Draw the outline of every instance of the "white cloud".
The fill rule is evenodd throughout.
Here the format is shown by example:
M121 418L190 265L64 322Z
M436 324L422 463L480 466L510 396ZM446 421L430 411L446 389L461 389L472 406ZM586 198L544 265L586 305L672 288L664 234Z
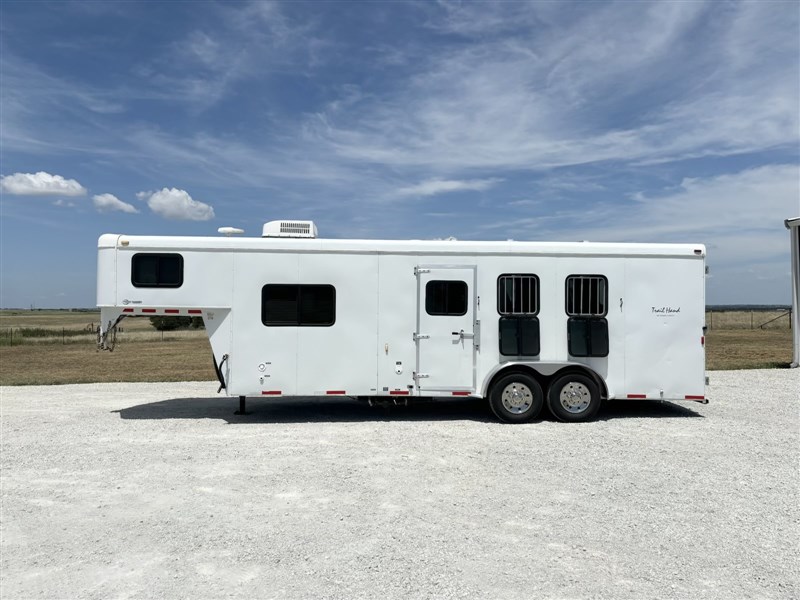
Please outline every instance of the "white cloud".
M67 196L81 196L86 194L87 190L74 179L66 179L59 175L52 175L46 172L41 171L36 173L16 173L12 175L4 176L0 179L0 189L6 193L14 195L33 196L46 196L50 195Z
M107 212L118 211L126 213L138 213L139 211L132 205L120 200L112 194L108 193L98 195L94 195L92 199L94 206L98 212Z
M148 207L155 213L165 218L179 220L206 221L213 219L215 215L213 207L202 202L194 200L186 191L174 188L163 188L162 190L152 193L147 200ZM143 192L136 195L142 199Z
M454 180L432 179L427 180L415 185L399 189L396 194L404 196L430 196L445 193L461 191L482 191L488 189L503 180L498 178L492 178L488 179L464 180Z

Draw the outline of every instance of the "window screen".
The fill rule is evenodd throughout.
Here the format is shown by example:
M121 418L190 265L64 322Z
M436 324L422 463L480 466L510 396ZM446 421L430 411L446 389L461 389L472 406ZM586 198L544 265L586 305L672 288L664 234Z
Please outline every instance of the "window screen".
M497 288L498 297L497 304L498 313L502 315L537 315L539 310L539 279L537 275L521 274L507 274L499 276Z
M566 279L566 312L568 316L602 317L607 314L608 292L607 278L600 275L572 275Z
M161 287L176 288L181 286L183 282L183 257L179 254L139 253L132 256L131 277L132 285L136 287Z
M427 314L435 316L458 316L465 315L467 311L468 301L467 297L468 289L467 283L463 281L441 280L436 280L427 282L426 287L425 306Z
M330 285L266 284L262 289L262 321L265 326L332 326L335 321L335 288Z

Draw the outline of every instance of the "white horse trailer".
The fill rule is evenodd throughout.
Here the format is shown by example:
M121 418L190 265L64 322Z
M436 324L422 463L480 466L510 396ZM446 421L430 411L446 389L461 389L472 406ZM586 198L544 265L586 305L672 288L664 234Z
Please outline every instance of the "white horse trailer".
M239 398L242 413L246 397L349 396L379 401L405 401L415 397L438 398L467 397L486 398L497 417L504 422L527 422L537 417L545 402L554 416L567 422L593 418L603 399L643 399L705 402L704 312L705 308L705 246L698 244L646 244L317 239L313 222L268 222L261 238L207 237L159 237L106 234L98 239L98 305L101 310L100 348L109 348L121 317L145 315L202 316L208 334L222 390Z

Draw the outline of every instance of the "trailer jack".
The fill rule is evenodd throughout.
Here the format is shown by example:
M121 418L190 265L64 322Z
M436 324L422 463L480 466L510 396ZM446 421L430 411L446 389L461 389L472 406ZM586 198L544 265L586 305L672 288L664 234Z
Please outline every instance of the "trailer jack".
M239 396L239 409L233 413L236 415L248 415L252 413L246 411L246 396Z

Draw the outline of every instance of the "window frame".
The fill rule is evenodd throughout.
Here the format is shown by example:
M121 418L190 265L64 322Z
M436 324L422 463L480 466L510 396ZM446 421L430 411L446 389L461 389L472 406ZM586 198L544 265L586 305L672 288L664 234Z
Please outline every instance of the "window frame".
M152 252L137 252L131 258L131 270L130 277L132 286L138 288L163 288L174 289L179 288L183 285L184 279L184 258L182 254L178 253ZM135 278L136 271L135 264L138 257L151 257L157 259L156 268L156 283L152 284L148 283L137 282ZM178 269L179 278L177 283L162 283L158 281L161 268L161 259L166 258L173 258L175 257L179 258Z
M537 274L529 273L506 273L498 276L497 281L497 305L496 309L498 314L502 317L512 318L515 317L537 317L540 311L540 279ZM506 312L502 311L500 306L501 282L505 278L530 278L535 284L535 293L533 297L535 312ZM513 306L513 297L512 304Z
M261 321L264 326L269 327L332 327L336 322L336 289L334 285L330 284L281 283L268 283L261 287ZM295 298L295 302L296 322L285 322L267 321L266 316L266 305L265 296L268 288L272 286L291 287L296 287ZM332 302L331 309L331 320L323 322L301 322L301 308L302 302L301 297L303 288L329 288L332 294L331 298Z
M608 279L605 275L597 274L570 274L565 279L565 300L564 309L568 317L577 318L602 318L606 317L608 313L609 293ZM603 312L574 312L574 299L573 302L573 312L570 312L570 296L569 291L570 285L570 281L575 279L586 280L596 280L602 283L603 296L602 299ZM571 298L575 298L574 292ZM590 305L592 304L590 296Z

